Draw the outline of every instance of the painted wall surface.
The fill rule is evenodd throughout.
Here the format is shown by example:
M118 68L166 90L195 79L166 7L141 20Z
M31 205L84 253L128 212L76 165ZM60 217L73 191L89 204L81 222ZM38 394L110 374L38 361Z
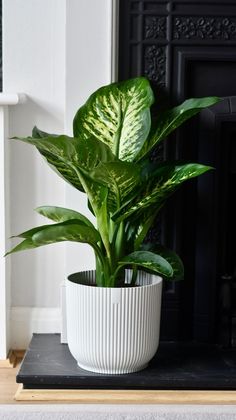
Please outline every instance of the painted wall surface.
M66 2L62 0L5 0L3 7L3 60L4 84L3 88L5 92L23 92L27 94L28 100L24 105L11 107L9 117L10 135L26 136L31 134L33 124L48 132L64 132L65 102L65 44ZM65 205L65 186L63 182L47 165L36 150L30 146L11 140L10 147L10 194L9 213L11 234L19 233L38 224L44 224L47 220L33 212L35 207L46 204L57 205ZM12 306L59 306L59 284L64 274L64 244L43 247L35 251L28 251L17 254L11 256L12 274Z
M36 125L48 132L64 132L71 134L73 116L78 108L95 89L111 81L111 0L85 0L4 0L4 19L3 35L4 92L25 92L28 96L28 101L24 105L12 107L10 111L10 135L26 136L31 134L32 125ZM10 146L10 221L12 234L20 232L38 224L43 224L47 221L33 211L35 207L46 204L66 206L88 214L85 196L64 183L47 165L35 149L30 146L12 140ZM12 274L12 307L59 307L59 286L66 273L85 269L94 265L93 252L85 245L69 244L56 244L11 256Z
M71 0L67 2L66 48L66 131L71 134L72 126L72 120L79 106L81 106L92 92L101 86L110 83L111 79L111 12L112 0L106 0L99 1L95 0L77 1L79 0ZM66 248L66 272L70 273L94 267L94 257L92 249L88 245L82 244L68 244ZM66 188L66 202L68 207L72 208L84 213L93 221L93 216L87 211L87 200L84 194L77 191L68 185Z

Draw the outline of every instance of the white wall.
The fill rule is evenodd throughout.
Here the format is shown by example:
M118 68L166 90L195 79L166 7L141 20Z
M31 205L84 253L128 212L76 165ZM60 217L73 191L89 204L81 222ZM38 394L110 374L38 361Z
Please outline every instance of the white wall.
M26 104L10 108L10 135L26 136L30 134L34 124L46 131L71 133L73 116L77 109L86 99L90 93L102 85L110 82L112 76L111 57L112 0L5 0L3 8L3 52L4 92L25 92L29 98ZM40 217L32 210L37 206L46 204L67 206L88 214L85 197L62 181L47 165L35 149L28 145L10 139L10 226L11 234L15 234L38 224L45 223L46 219ZM66 274L93 266L94 260L91 250L85 245L74 245L57 244L17 254L11 256L12 273L11 280L13 320L25 309L23 313L30 317L29 307L59 307L59 285ZM22 321L19 325L27 330L22 333L22 337L27 337L29 327ZM24 340L19 343L17 338L14 342L14 347L24 346ZM37 332L42 332L44 324L35 322L34 325L41 325ZM52 329L58 330L58 321L51 324ZM39 309L34 314L46 313Z
M107 84L111 81L111 10L112 0L106 0L99 1L95 0L78 1L77 0L69 0L67 4L66 47L66 131L71 134L72 126L72 120L77 110L86 100L89 95L95 90L102 85ZM67 244L66 261L66 272L70 273L94 267L94 255L92 250L88 245L80 244ZM71 208L77 209L85 214L93 220L92 216L87 209L87 200L85 195L77 191L68 185L66 188L66 198L67 206Z
M3 90L7 92L25 92L29 98L25 105L10 108L10 135L26 136L31 134L32 125L37 125L46 131L53 132L64 132L65 99L65 0L5 0L3 10ZM15 234L45 221L32 210L36 207L45 204L52 204L64 205L65 197L65 187L62 181L50 170L36 151L28 145L11 141L10 146L10 211L11 233ZM12 306L58 306L59 298L58 284L64 271L64 248L61 244L57 246L45 247L35 252L29 251L11 256L12 268Z

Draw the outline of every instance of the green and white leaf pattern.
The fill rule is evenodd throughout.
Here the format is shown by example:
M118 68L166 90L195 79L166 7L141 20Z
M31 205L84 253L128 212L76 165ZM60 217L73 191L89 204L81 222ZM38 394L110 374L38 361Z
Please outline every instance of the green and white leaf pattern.
M213 105L221 100L217 97L205 97L203 98L195 98L189 99L185 101L180 105L157 115L156 122L152 128L149 136L143 146L137 158L138 159L146 157L157 144L168 136L171 132L175 130L187 120L193 116L197 114L203 109Z
M187 180L200 175L212 169L211 167L199 164L191 163L190 164L178 165L171 165L165 164L160 166L156 171L156 175L154 184L150 190L144 190L141 198L137 201L131 204L131 203L126 204L119 209L112 217L113 220L117 222L121 221L134 214L138 214L151 206L154 206L155 210L159 210L162 206L169 195L173 193L179 186L181 184Z
M133 163L119 161L117 162L112 162L102 163L95 168L90 174L93 179L98 181L107 187L109 191L108 199L109 203L109 211L115 211L123 203L130 197L130 200L136 194L141 182L140 171L140 167Z
M41 206L35 209L39 214L56 222L63 222L69 220L74 219L78 220L88 226L93 227L93 225L88 218L83 215L80 213L74 210L69 209L55 206Z
M117 159L112 153L109 147L102 142L91 137L85 141L63 135L62 136L52 137L34 138L30 137L24 138L16 138L31 145L35 145L41 154L46 158L50 165L54 166L66 180L78 189L83 190L78 172L79 170L83 169L86 171L91 171L101 162L113 161Z
M88 226L81 221L75 219L69 220L59 223L51 225L42 225L24 232L16 236L25 238L23 241L6 254L6 255L23 250L28 249L35 248L40 246L54 243L64 241L72 241L88 243L96 249L96 245L101 239L99 232L92 226Z
M86 217L74 210L53 206L42 206L36 209L38 213L57 223L50 225L44 225L25 231L17 236L24 239L10 251L6 255L16 252L62 241L86 242L92 246L96 255L96 267L98 275L97 285L108 287L118 285L123 282L121 273L126 265L134 267L133 285L137 267L142 267L147 270L168 278L177 279L183 275L183 265L176 253L158 245L153 248L144 248L143 241L159 210L164 204L166 200L184 181L202 174L212 168L194 163L182 164L174 162L155 165L149 161L149 154L156 145L181 124L203 108L213 105L219 98L198 98L187 100L183 104L163 113L159 113L151 130L150 107L155 100L148 79L141 77L107 85L98 89L78 111L73 121L74 137L63 135L49 134L34 127L32 137L18 139L30 144L34 145L52 168L56 172L77 189L87 194L90 209L97 220L97 230Z
M146 244L143 247L144 250L147 250L159 255L166 259L170 264L172 266L173 272L173 280L182 280L184 277L184 266L182 261L178 255L173 251L159 244L144 243Z
M99 234L94 227L92 228L82 223L70 221L70 223L68 222L61 223L59 224L51 225L46 229L39 231L33 235L32 239L35 245L40 246L50 244L63 241L69 241L82 242L94 245L101 239Z
M151 122L149 109L154 100L153 93L147 79L143 78L136 78L102 87L90 96L87 102L78 111L74 119L73 128L74 126L74 136L85 140L91 136L91 135L107 144L115 155L122 160L129 161L133 161L142 147L149 133Z
M149 251L137 251L128 255L121 260L118 264L121 266L130 265L143 267L163 276L168 277L172 277L173 275L173 270L170 264L166 259L161 256Z

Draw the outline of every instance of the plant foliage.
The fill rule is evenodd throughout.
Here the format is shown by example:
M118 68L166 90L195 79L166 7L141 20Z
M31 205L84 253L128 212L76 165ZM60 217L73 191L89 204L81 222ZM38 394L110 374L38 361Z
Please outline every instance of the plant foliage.
M190 117L200 112L202 108L209 107L219 100L215 97L190 99L175 108L158 114L153 125L151 121L150 108L154 101L154 95L147 79L140 77L102 87L92 94L84 105L78 110L73 121L74 137L46 133L34 127L31 137L17 139L35 146L55 171L75 188L87 194L89 207L97 219L96 227L83 215L76 211L59 207L45 206L35 209L38 213L53 221L53 224L42 225L17 235L24 240L7 254L62 241L86 242L94 249L96 260L96 281L98 286L111 287L123 285L122 272L127 265L133 267L134 274L132 284L134 284L137 266L170 279L181 279L183 275L183 265L179 257L172 251L155 244L153 248L144 243L145 237L155 218L169 196L184 182L208 171L211 167L196 163L185 163L173 162L151 163L150 158L153 148Z

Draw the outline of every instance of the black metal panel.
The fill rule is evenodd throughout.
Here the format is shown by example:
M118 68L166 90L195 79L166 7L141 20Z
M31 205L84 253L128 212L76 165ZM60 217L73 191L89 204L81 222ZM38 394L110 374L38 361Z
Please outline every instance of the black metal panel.
M229 216L227 189L228 175L227 168L229 157L236 152L232 139L235 116L232 110L225 114L221 124L218 117L211 119L206 123L206 115L193 119L180 130L176 137L166 142L163 154L166 158L174 158L211 164L217 168L214 173L205 175L197 181L193 180L174 196L164 212L160 235L163 241L181 255L185 265L186 274L184 283L166 287L163 297L162 324L162 339L191 339L216 342L220 334L217 315L220 288L219 279L227 272L218 261L219 248L227 247L223 239L225 229L230 229L221 221ZM236 3L231 1L213 0L174 0L170 1L152 0L120 0L120 28L119 75L120 79L141 75L146 75L152 83L158 100L160 94L167 95L170 103L178 103L189 97L195 97L215 95L226 97L236 96ZM224 108L222 104L215 110L222 115ZM233 126L226 123L228 117ZM224 199L219 199L222 190ZM222 209L222 202L228 203ZM221 181L217 180L221 172ZM230 257L224 256L225 261Z

